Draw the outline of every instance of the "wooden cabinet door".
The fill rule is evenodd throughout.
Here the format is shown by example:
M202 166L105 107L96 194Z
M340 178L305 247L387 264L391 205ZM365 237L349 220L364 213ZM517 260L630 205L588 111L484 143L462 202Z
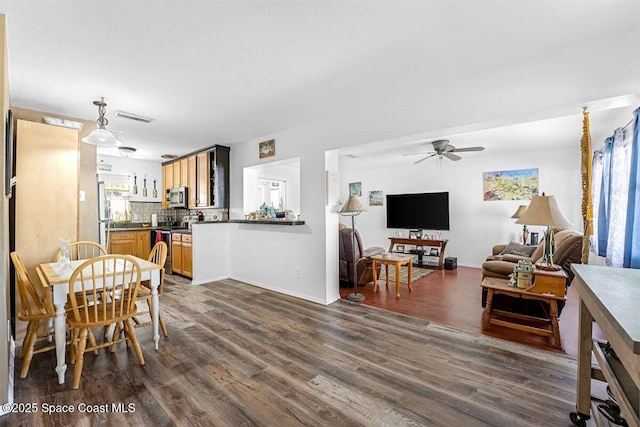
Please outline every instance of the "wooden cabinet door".
M197 159L195 155L193 155L186 159L187 161L187 183L186 185L188 189L188 208L195 208L197 205L198 194L197 191Z
M209 205L209 193L210 189L209 182L209 152L204 152L197 154L197 207L205 207Z
M182 247L182 243L178 241L172 241L172 267L173 271L179 274L183 274L183 266Z
M192 244L182 242L182 274L187 277L192 278L193 263L192 262Z
M181 165L180 161L177 161L173 163L173 187L180 187L181 185Z
M184 187L188 185L188 159L185 158L180 160L180 186Z
M166 183L166 188L169 189L174 188L174 164L172 163L164 166L164 179Z
M150 244L151 240L149 231L138 231L136 239L136 251L135 255L140 258L147 259L149 255L150 251Z
M113 254L136 255L136 233L132 232L111 232L110 235L108 253Z

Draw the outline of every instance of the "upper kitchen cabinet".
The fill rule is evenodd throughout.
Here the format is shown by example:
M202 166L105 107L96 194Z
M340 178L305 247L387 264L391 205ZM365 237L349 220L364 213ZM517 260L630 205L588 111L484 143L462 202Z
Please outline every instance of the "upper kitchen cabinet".
M163 191L165 195L168 188L187 187L188 208L209 207L228 209L230 204L229 189L229 177L230 147L216 145L168 163L163 164ZM165 200L164 207L168 207Z
M230 174L229 168L230 164L230 148L223 146L215 146L209 153L210 175L210 206L221 208L228 209L230 205L230 191L229 193L230 184L229 180Z

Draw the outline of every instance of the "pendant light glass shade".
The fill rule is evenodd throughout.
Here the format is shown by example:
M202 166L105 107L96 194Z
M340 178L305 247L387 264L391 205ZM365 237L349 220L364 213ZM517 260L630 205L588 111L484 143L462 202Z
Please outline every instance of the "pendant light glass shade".
M104 116L106 112L106 104L103 97L100 101L94 101L93 104L97 106L99 115L97 122L98 128L87 136L82 138L82 142L99 146L118 146L122 144L114 135L105 128L109 121Z

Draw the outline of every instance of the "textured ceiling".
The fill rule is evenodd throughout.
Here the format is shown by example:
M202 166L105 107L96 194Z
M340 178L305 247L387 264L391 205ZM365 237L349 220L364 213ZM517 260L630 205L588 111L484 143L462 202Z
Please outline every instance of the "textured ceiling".
M104 96L111 128L124 131L119 137L124 144L139 148L136 157L159 160L161 153L183 154L209 145L239 143L332 116L347 115L363 107L411 93L415 88L439 87L457 77L479 72L562 46L636 28L640 9L637 1L248 1L42 1L2 0L0 12L7 15L10 92L12 105L90 120L98 116L92 101ZM156 118L150 125L111 116L116 109Z

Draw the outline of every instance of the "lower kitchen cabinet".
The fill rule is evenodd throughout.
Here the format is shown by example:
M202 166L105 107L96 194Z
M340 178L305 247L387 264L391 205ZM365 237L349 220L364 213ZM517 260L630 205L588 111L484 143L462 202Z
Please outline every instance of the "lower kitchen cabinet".
M192 237L190 234L172 233L172 252L173 272L184 276L190 278L193 276L192 247Z
M150 231L111 231L109 238L109 245L108 252L111 254L123 254L136 256L140 258L147 259L150 252Z

